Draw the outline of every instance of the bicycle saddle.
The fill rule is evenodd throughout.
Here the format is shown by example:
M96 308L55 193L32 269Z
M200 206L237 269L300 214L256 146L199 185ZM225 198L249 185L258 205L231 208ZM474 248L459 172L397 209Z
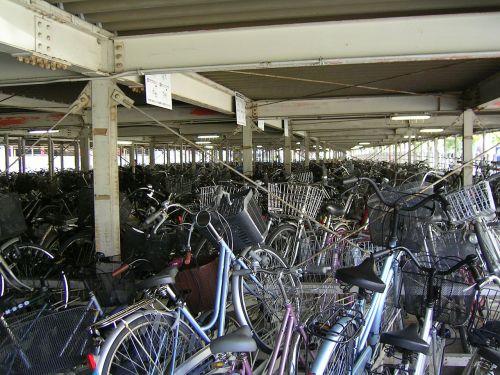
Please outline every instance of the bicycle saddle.
M430 348L429 344L418 336L418 328L416 324L410 324L409 326L399 331L391 332L385 332L381 334L380 338L380 342L384 344L390 345L396 348L416 353L428 354Z
M376 275L374 259L370 256L357 266L352 267L340 268L335 272L335 278L345 283L354 285L370 291L381 293L385 290L385 283Z
M210 342L210 349L213 355L214 354L232 352L242 353L243 352L253 352L257 350L257 346L251 331L249 327L245 325L239 328L235 331L223 336L217 338Z
M340 217L344 215L345 213L345 207L333 204L328 204L327 206L326 204L325 210L331 215L336 217Z
M171 284L175 284L175 278L178 272L178 267L170 267L165 269L157 274L140 282L137 284L140 289L146 289L150 288L159 287L163 285Z
M478 350L478 354L483 358L490 362L498 367L500 367L500 351L487 347L480 347Z

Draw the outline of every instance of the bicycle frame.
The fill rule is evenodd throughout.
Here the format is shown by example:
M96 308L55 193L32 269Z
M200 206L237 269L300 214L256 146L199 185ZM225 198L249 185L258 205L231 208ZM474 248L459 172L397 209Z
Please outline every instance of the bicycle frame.
M365 317L364 322L358 321L356 323L363 326L355 342L354 363L351 372L352 375L362 374L372 358L373 350L373 346L378 342L381 326L383 313L387 296L388 288L382 293L375 293L370 307ZM348 317L343 317L330 330L328 340L324 341L319 348L317 356L311 368L311 372L317 375L323 374L327 366L331 354L339 343L343 329L352 319ZM396 255L390 255L385 261L381 276L381 280L387 285L394 276L394 267L398 267L397 262L402 253ZM359 299L356 303L354 308L356 312L362 313L365 305L365 299Z
M173 290L167 285L165 289L168 295L173 301L178 302L173 314L176 322L180 320L186 322L203 341L207 344L191 358L183 363L176 369L173 361L170 369L169 374L188 374L201 363L210 357L212 354L208 345L211 341L206 332L212 329L217 323L217 337L224 335L226 312L226 302L228 294L230 281L229 276L229 271L232 264L236 264L241 269L248 269L245 263L236 257L223 238L218 235L216 237L219 247L219 261L217 275L216 295L213 315L208 323L203 326L199 324L182 301L178 300ZM107 350L112 344L118 333L134 320L143 315L143 313L138 312L122 320L122 328L116 329L110 337L105 342L102 352L107 352ZM174 336L172 358L177 356L176 350L178 342L179 324L176 325ZM95 374L101 374L105 357L99 358ZM214 234L218 233L210 223L207 228ZM235 309L242 309L235 302ZM259 284L258 280L251 276L256 283ZM242 311L237 317L243 317Z

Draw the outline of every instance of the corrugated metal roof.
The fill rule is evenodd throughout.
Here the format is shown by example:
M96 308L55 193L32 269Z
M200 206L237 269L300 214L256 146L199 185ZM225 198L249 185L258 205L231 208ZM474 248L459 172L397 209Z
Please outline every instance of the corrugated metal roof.
M412 92L419 93L427 93L460 92L471 87L475 84L497 72L500 66L500 59L480 60L438 61L344 65L310 67L266 69L242 71L216 72L202 73L208 78L229 88L239 92L254 100L269 99L290 99L349 96L384 95ZM355 86L368 86L364 88Z
M104 0L47 0L51 3L57 4L69 12L81 16L88 21L102 25L106 29L122 35L161 32L235 27L303 22L416 15L453 13L500 10L500 1L496 0L418 0L258 0Z

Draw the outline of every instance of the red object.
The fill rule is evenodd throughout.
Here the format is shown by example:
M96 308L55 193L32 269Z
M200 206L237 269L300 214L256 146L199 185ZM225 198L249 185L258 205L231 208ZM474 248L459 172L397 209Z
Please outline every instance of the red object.
M190 264L192 259L192 255L191 251L188 251L185 256L184 259L184 264L188 265Z
M179 224L183 224L183 219L181 215L178 215L177 219Z
M89 367L92 371L96 369L96 362L94 357L93 354L87 354L86 359L88 367Z
M112 272L112 277L116 277L122 273L126 271L130 268L130 265L128 264L124 264L117 269Z

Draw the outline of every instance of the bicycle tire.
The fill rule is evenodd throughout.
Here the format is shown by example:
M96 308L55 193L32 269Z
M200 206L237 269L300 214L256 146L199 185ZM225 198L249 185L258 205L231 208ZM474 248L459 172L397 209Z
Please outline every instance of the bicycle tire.
M92 263L95 258L95 247L94 234L90 231L84 230L86 231L79 232L69 238L61 245L59 255L63 259L65 264L69 265L77 269L82 266L85 267Z
M270 247L290 266L294 265L295 260L297 259L297 249L295 245L295 240L297 229L295 225L288 223L283 223L278 225L269 235L266 240L266 244Z
M154 311L147 311L126 324L120 326L120 331L115 337L112 343L105 352L101 354L103 361L102 374L116 375L129 373L140 374L162 374L167 372L171 364L174 327L176 317L169 313ZM177 354L175 358L176 367L203 346L201 340L187 324L182 321L178 321L179 327L179 341L177 345ZM156 353L152 353L153 348L150 341L155 341L158 345ZM151 372L151 366L159 371ZM132 345L127 348L127 344Z
M61 303L64 305L68 304L69 292L68 280L64 272L58 270L55 257L47 250L39 245L24 243L14 243L2 251L2 255L13 272L22 282L36 291L40 289L44 284L48 287L54 303ZM9 288L4 279L0 274L0 297L9 292ZM23 298L29 298L30 292L23 291ZM16 293L14 290L10 292Z
M270 293L266 286L276 286L276 284L272 279L273 276L260 273L254 275L261 286L256 285L250 275L242 276L233 276L232 280L233 300L239 321L240 325L248 325L252 330L254 339L261 350L268 354L272 352L275 339L280 326L279 322L281 318L284 302L281 296L277 297ZM259 266L263 268L287 267L285 263L272 249L262 248L252 249L258 259L260 257ZM250 269L252 269L252 262L255 266L256 259L245 258L250 249L242 253L242 260L247 262ZM284 282L285 285L295 285L293 278L290 276L286 276L287 282ZM296 311L300 311L297 307Z
M311 372L316 374L331 375L348 374L352 369L355 351L355 341L353 337L358 330L357 324L353 320L349 318L344 322L342 317L330 330L335 333L330 336L329 339L324 341L317 352L316 358L311 367ZM328 362L321 364L321 358L328 358Z

